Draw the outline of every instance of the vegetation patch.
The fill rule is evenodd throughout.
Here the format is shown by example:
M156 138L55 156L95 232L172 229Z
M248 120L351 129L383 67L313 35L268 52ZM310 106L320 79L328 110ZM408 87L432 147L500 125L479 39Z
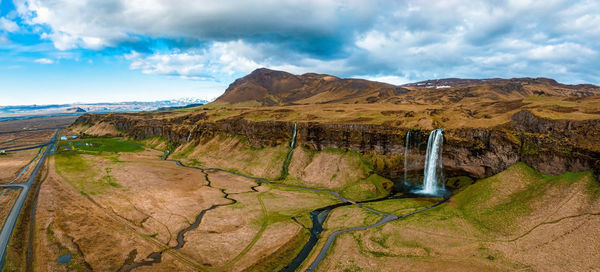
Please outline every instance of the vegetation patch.
M281 169L288 151L288 145L284 144L275 146L267 146L259 148L252 147L245 137L241 136L233 137L222 135L218 135L201 143L185 145L179 148L171 155L173 158L180 159L185 163L191 160L196 160L199 165L230 170L234 172L248 174L252 176L261 177L269 179L276 179L281 173Z
M474 183L473 179L467 176L458 176L456 177L451 177L446 180L446 188L449 189L455 194L461 191L461 190Z
M446 228L455 228L454 220L464 219L480 231L481 238L490 239L499 235L503 236L510 235L516 231L518 219L530 214L533 210L532 204L537 200L542 198L551 189L564 187L582 180L587 174L586 172L580 173L568 173L558 176L543 175L523 163L517 163L506 170L494 176L480 180L454 195L449 203L432 209L422 214L416 214L405 220L413 224L422 225L431 224Z
M96 152L110 152L114 153L121 152L136 152L141 151L145 148L137 143L116 138L90 138L86 139L70 141L68 145L71 150L89 151Z
M389 194L393 186L393 182L387 179L376 174L372 174L366 179L358 182L346 187L339 193L346 198L358 201L368 200L383 197Z
M60 175L68 182L75 187L78 191L84 195L95 195L103 193L107 188L119 188L122 186L117 183L115 178L111 176L112 168L105 168L104 173L100 173L96 170L78 153L64 153L62 154L56 154L55 158L56 172Z
M310 234L307 230L302 229L288 242L280 248L274 253L270 255L265 257L259 261L249 268L248 267L248 271L280 271L284 267L299 253L303 246L309 238Z

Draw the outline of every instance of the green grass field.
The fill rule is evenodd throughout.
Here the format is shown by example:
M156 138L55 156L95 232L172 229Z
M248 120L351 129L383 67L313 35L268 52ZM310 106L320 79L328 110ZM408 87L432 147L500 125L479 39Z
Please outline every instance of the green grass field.
M113 138L89 138L85 139L70 141L62 141L59 143L69 146L73 150L87 151L100 152L110 152L114 153L123 152L136 152L141 151L145 148L142 145L129 141L123 139Z

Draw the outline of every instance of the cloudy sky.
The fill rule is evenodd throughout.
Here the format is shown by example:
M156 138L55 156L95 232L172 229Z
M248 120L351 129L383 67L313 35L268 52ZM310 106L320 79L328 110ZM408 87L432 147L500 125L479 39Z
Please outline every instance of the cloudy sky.
M566 83L600 83L600 1L592 0L435 1L315 0L208 1L194 0L0 0L0 105L111 101L144 101L183 97L215 98L235 79L261 66L296 73L314 72L331 74L342 77L360 77L397 84L436 78L454 77L473 78L500 77L550 77Z

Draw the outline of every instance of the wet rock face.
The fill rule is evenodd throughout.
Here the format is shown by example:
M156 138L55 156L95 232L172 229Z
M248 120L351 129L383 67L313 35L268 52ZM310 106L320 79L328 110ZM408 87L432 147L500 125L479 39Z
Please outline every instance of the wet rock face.
M519 161L520 157L518 143L510 139L505 131L498 129L459 129L447 131L444 144L443 163L448 172L448 176L467 175L476 178L484 178L495 174L505 169L509 166Z
M444 131L443 162L447 176L466 175L476 178L483 178L496 174L518 161L522 161L543 173L555 175L570 171L574 172L592 170L600 176L600 120L575 121L561 120L552 120L540 118L527 111L523 111L514 115L510 123L492 128L472 128L450 129ZM175 143L184 144L188 139L192 142L207 141L218 135L244 136L252 146L257 148L289 143L293 129L293 123L277 121L254 122L238 118L221 120L214 122L207 121L206 115L191 113L171 118L159 113L136 113L134 114L84 114L74 124L93 125L100 122L104 122L112 124L125 135L137 139L159 136L164 137ZM313 150L332 148L376 156L386 161L383 166L376 169L379 174L390 177L398 177L402 175L404 166L401 162L404 156L407 129L380 125L344 124L327 124L310 122L298 124L297 144ZM424 155L429 131L412 130L411 145L417 147L410 151Z

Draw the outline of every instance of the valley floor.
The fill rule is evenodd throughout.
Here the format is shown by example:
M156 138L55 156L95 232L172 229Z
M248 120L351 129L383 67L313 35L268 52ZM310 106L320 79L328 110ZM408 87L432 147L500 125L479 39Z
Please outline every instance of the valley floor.
M317 257L328 237L338 230L375 224L387 215L401 216L438 203L441 199L429 198L388 199L355 205L355 201L380 198L389 193L391 181L373 174L372 167L355 154L334 150L311 152L296 147L289 168L289 175L278 181L285 156L289 150L287 146L259 149L247 148L240 139L230 138L177 149L168 160L162 160L167 145L158 138L138 143L114 137L61 142L56 154L51 157L42 178L35 219L33 250L35 271L278 271L290 263L309 239L312 224L311 211L348 200L345 206L333 208L325 221L317 243L298 270L306 270ZM500 173L456 190L450 200L436 207L368 229L339 234L316 271L515 271L591 271L600 267L600 187L591 172L567 173L560 176L544 176L520 162ZM0 199L3 212L18 192L9 190ZM38 152L30 152L23 156L20 166L32 160ZM22 270L21 263L9 261L8 271ZM62 263L56 261L62 256L71 256L70 262ZM238 173L267 179L261 182ZM227 158L228 147L236 156ZM15 176L16 166L7 177Z

